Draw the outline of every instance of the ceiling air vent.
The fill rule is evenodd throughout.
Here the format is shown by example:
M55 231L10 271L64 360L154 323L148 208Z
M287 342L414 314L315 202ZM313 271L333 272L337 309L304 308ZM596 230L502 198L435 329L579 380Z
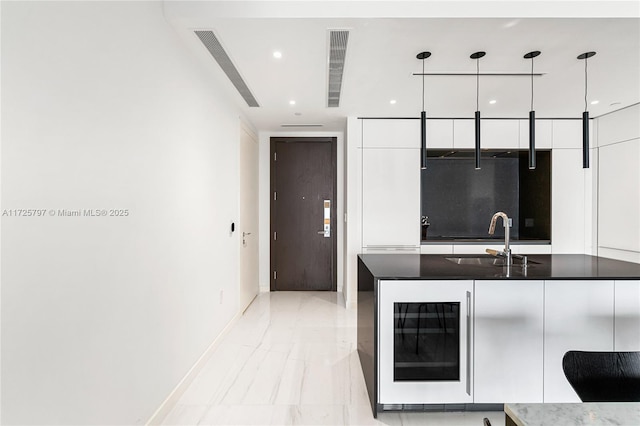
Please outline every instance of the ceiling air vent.
M349 31L345 30L330 30L329 35L329 53L328 76L328 88L327 107L339 107L343 74L345 62L347 45L349 36Z
M260 107L257 101L242 78L226 52L212 31L195 31L195 33L205 46L220 66L235 87L246 102L249 107Z

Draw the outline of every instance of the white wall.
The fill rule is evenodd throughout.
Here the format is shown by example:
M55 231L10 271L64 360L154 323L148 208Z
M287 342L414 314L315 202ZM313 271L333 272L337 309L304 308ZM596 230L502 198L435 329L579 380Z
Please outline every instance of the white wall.
M2 2L2 209L129 209L129 217L2 217L2 424L144 424L237 311L237 235L230 235L229 225L237 216L239 118L235 109L179 40L163 18L161 2Z
M345 271L344 293L347 306L352 307L357 306L357 256L362 250L362 142L362 120L355 117L348 117L345 153L346 160L345 181L345 191L347 196L346 213L346 247L344 259Z
M301 132L259 132L259 189L260 199L259 228L260 232L259 243L259 268L260 292L270 292L270 244L271 240L270 229L271 175L270 142L272 137L335 137L337 144L337 172L336 180L337 190L337 209L336 213L337 223L336 237L337 241L337 292L343 292L343 271L345 227L344 217L345 185L344 134L340 132Z
M598 118L599 173L598 180L598 255L640 263L640 103Z

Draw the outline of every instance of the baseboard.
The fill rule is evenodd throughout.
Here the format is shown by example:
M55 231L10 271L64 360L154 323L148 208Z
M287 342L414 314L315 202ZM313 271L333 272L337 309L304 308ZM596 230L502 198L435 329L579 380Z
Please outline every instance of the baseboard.
M242 315L242 312L238 312L229 322L225 327L204 352L173 390L144 425L151 426L161 425L164 420L180 399L186 390L210 358L213 352L219 344L222 338L227 334L230 329Z

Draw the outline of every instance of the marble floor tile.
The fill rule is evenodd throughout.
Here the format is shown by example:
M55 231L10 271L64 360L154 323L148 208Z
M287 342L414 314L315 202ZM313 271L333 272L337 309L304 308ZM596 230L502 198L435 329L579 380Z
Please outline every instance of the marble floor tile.
M482 417L488 417L494 425L504 424L503 412L427 413L385 412L373 418L356 348L356 309L346 309L341 294L328 292L274 292L260 294L223 338L199 373L164 420L164 425L389 425L408 426L419 425L482 426Z

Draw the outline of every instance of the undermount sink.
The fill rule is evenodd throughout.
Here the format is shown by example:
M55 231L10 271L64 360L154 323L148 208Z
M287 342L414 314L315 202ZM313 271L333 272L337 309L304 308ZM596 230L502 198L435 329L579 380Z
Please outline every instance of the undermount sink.
M445 259L456 264L461 265L482 265L501 266L505 266L505 261L503 258L489 257L446 257ZM515 260L512 266L522 266L519 260ZM534 261L529 260L528 263L529 265L539 263Z
M447 257L446 260L461 265L495 265L500 266L504 265L504 260L499 258L479 257Z

